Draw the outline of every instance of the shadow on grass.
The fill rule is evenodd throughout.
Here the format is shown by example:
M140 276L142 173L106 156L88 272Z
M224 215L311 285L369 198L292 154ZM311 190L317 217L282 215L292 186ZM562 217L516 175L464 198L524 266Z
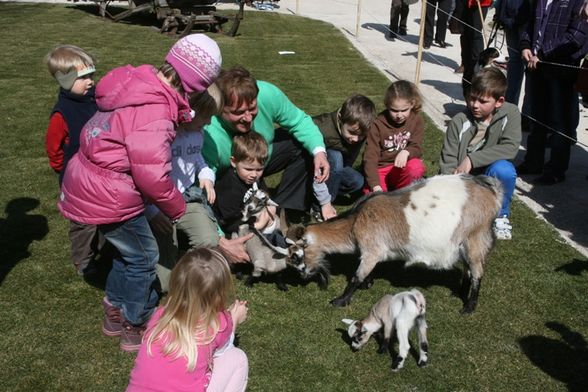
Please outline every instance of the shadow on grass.
M585 338L579 333L571 330L566 326L557 322L547 322L546 326L560 335L560 339L549 338L544 336L536 335L527 336L519 339L519 344L524 352L534 365L553 378L565 383L569 391L585 391L588 384L588 347Z
M559 267L554 270L557 272L563 271L571 275L580 276L584 271L588 271L588 260L573 259L572 261Z
M385 279L389 282L391 286L399 290L417 287L425 289L434 286L440 286L448 288L451 292L453 296L459 297L459 292L462 273L460 269L456 268L449 270L436 270L430 269L417 265L406 268L404 261L396 260L378 263L367 279ZM359 255L343 255L338 254L328 256L329 268L331 275L345 275L349 281L359 266Z
M48 232L48 222L46 217L42 215L29 215L28 212L33 210L38 207L40 203L38 199L24 197L14 199L8 202L5 208L5 218L0 219L0 285L17 263L31 255L28 249L29 245L34 241L42 240Z

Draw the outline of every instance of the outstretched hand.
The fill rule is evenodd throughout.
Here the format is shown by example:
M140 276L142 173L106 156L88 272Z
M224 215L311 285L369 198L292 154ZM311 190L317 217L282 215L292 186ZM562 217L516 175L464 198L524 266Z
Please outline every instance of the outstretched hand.
M251 261L245 247L246 242L253 237L253 233L246 234L247 235L233 239L228 239L221 237L219 241L219 246L221 249L228 257L229 262L234 263L246 263Z
M247 301L237 300L236 299L229 309L229 314L230 312L233 322L234 328L242 323L246 320L248 313Z

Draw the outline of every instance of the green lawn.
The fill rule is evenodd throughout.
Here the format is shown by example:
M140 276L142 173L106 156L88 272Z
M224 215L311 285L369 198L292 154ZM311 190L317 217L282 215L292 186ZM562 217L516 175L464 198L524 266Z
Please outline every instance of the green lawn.
M436 272L415 268L405 270L393 264L381 269L372 289L357 292L350 307L332 308L327 302L341 292L356 262L353 258L333 260L334 277L327 291L320 291L314 283L293 285L289 292L279 292L272 283L262 282L250 290L237 281L238 296L250 302L250 318L240 329L240 345L250 357L250 391L578 391L588 389L587 260L560 240L555 233L517 200L513 206L514 240L499 243L488 261L477 312L469 316L460 316L461 301L455 297L460 274L456 271ZM0 112L1 124L0 163L0 204L5 209L0 224L0 391L119 391L125 388L135 356L119 352L118 342L100 335L102 282L88 283L77 277L68 257L67 222L59 215L55 203L58 197L57 178L50 169L44 150L44 132L58 88L43 65L43 57L55 44L68 43L81 46L97 56L98 77L110 69L123 64L160 63L174 39L154 33L147 18L136 18L137 24L115 24L96 17L87 7L0 3L0 21L4 29L0 43ZM214 35L222 49L224 65L245 64L257 77L278 84L295 103L312 115L335 109L352 92L361 92L374 100L380 109L388 80L364 60L341 34L330 25L297 17L262 13L247 13L236 38ZM370 342L361 352L353 353L342 338L342 317L363 318L373 304L385 293L393 293L417 286L427 296L430 351L430 365L419 369L412 354L403 370L393 375L390 371L391 358L376 353L376 343ZM429 123L425 149L429 176L434 174L443 134ZM278 56L278 50L293 50L296 56Z

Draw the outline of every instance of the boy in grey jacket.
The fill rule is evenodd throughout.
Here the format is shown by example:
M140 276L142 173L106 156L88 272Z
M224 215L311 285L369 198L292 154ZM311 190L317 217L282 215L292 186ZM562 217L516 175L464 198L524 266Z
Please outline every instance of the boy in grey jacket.
M484 174L498 178L504 187L504 196L501 211L495 221L494 230L498 239L512 239L510 220L510 204L514 190L517 175L512 161L516 156L521 140L521 116L518 107L505 101L506 78L500 70L491 67L482 69L473 78L466 110L456 115L449 124L440 158L440 174L449 174L467 173L476 174Z

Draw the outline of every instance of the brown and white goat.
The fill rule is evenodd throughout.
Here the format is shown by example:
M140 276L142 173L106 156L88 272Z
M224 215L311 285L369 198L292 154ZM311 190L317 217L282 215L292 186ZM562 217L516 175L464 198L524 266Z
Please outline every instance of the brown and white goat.
M384 295L372 308L368 316L360 321L343 318L342 322L348 325L348 335L351 339L351 345L354 350L359 350L367 343L372 334L383 331L378 352L383 353L388 352L391 335L395 330L399 345L399 352L392 365L392 370L396 371L402 368L410 348L408 337L412 328L416 325L419 344L419 354L418 367L427 365L428 355L427 325L425 320L426 306L426 301L420 290L414 289L393 295Z
M484 263L495 242L492 226L502 203L502 186L497 179L486 176L462 175L436 176L394 192L371 194L361 200L349 211L332 220L306 227L297 244L304 248L304 260L295 266L305 279L325 268L325 255L334 253L345 254L360 253L360 265L341 295L330 302L338 307L348 305L354 292L373 270L377 263L388 260L404 260L407 266L418 262L432 269L450 269L461 259L466 264L460 293L464 302L462 313L472 312L477 304Z
M285 241L290 247L284 247L273 245L264 235L281 234L279 231L280 223L280 218L276 215L273 216L273 222L261 231L257 230L254 225L259 215L264 211L269 211L268 207L279 207L264 190L258 189L256 182L251 189L245 195L241 221L244 223L238 227L238 232L233 234L233 238L242 237L252 232L255 235L245 243L246 250L253 265L253 271L246 281L245 285L251 288L257 279L264 274L276 274L276 283L278 288L283 291L289 290L282 280L282 273L288 266L291 259L297 260L303 258L303 250L295 246L293 241L286 238Z

